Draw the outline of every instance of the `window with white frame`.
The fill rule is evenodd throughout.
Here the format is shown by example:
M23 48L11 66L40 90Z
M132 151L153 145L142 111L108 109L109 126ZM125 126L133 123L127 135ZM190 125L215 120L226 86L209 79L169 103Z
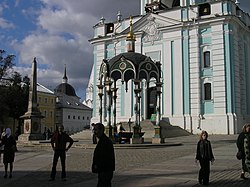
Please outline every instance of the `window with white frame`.
M203 79L202 94L203 92L202 97L203 101L209 101L213 100L213 81L212 77L207 77Z
M203 59L204 65L203 63L205 69L206 68L207 68L211 66L210 63L210 51L206 51L204 52L203 53Z
M202 54L201 58L202 64L202 68L207 68L212 67L211 54L212 56L211 51L211 46L209 44L205 44L201 46L202 48Z
M211 88L211 83L205 83L204 86L204 100L211 100L212 99Z

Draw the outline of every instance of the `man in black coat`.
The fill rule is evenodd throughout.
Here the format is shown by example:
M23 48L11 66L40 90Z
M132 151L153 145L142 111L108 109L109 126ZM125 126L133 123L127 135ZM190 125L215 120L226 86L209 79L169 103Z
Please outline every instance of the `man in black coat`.
M94 126L94 132L97 137L99 140L95 149L93 159L92 168L92 172L94 173L98 173L98 182L97 187L111 187L111 181L113 177L113 173L115 170L115 157L113 144L111 140L104 134L104 125L101 123L96 123Z
M56 168L59 157L60 157L62 169L61 177L65 182L66 178L65 164L66 156L66 152L69 150L73 143L73 139L67 134L64 131L64 126L62 125L61 124L58 128L58 132L55 132L52 137L51 140L51 144L52 148L54 151L53 164L50 179L50 181L53 181L55 178L56 172ZM68 145L67 147L67 143L69 143Z

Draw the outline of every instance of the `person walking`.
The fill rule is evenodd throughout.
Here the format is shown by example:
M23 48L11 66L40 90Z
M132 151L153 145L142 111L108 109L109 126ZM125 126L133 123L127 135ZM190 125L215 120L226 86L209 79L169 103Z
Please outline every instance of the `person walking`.
M241 178L245 180L248 179L245 176L245 172L250 172L250 123L246 123L243 127L241 132L238 137L237 140L236 145L237 143L238 152L241 156L242 164L242 171L240 177Z
M208 139L208 134L206 131L202 131L200 135L200 139L197 144L196 156L195 160L196 164L199 160L200 165L201 169L200 167L199 173L198 180L200 184L209 185L210 166L210 161L213 163L215 159L213 153L210 141Z
M96 124L92 123L91 125L92 137L92 142L93 144L97 144L97 138L94 132L94 125Z
M9 178L12 178L13 164L15 156L16 147L16 143L15 139L11 134L11 129L6 127L5 134L2 139L1 145L4 145L3 156L3 160L5 171L4 178L7 178L8 165L9 163L10 169L9 174Z
M73 143L73 139L67 134L64 131L64 127L65 126L62 125L58 126L58 131L54 133L51 139L51 145L54 152L53 162L52 169L50 177L50 181L55 181L57 163L60 156L62 170L61 177L63 181L66 181L66 173L65 166L66 156L66 152L69 150ZM67 147L67 143L69 143L68 145Z
M111 181L113 177L113 173L115 170L115 157L113 144L111 140L105 135L104 130L104 125L101 123L96 123L94 126L94 132L97 137L99 140L94 151L92 167L92 172L94 173L98 173L98 182L97 187L111 187Z

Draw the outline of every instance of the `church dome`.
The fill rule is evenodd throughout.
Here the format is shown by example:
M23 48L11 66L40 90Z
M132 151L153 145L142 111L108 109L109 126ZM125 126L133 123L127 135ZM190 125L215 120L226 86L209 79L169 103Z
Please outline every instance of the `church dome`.
M56 87L55 92L58 92L63 93L69 96L76 96L75 90L70 84L66 83L62 83L60 84Z

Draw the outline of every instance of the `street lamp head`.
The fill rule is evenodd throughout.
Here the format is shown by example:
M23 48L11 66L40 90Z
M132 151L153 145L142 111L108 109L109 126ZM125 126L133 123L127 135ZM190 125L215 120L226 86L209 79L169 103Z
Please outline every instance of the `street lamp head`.
M117 92L118 88L112 88L111 90L114 94L114 96L117 96Z
M106 79L106 81L104 82L106 89L107 92L110 92L111 90L112 81L110 79Z
M156 91L159 93L161 93L162 82L157 82L156 85Z
M103 94L103 88L104 86L100 84L98 85L97 86L99 90L99 95L102 94Z

